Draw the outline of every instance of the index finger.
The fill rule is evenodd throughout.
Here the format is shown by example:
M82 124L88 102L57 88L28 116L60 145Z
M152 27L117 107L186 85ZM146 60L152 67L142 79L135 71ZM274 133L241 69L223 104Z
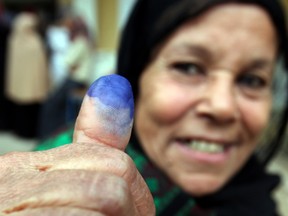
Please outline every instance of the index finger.
M78 116L76 121L73 138L73 143L101 143L119 149L124 150L129 140L133 123L134 107L133 95L130 83L124 77L114 74L101 77L91 85L85 96Z

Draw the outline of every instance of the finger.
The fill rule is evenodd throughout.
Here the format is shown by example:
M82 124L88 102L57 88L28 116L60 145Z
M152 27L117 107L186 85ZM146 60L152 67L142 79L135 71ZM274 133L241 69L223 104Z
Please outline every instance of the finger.
M9 214L9 216L53 216L68 216L66 215L73 216L80 216L78 215L85 216L105 216L104 214L90 210L83 209L79 208L61 207L56 207L50 208L46 207L48 208L27 209L16 212Z
M118 75L113 74L113 75L104 76L95 81L90 87L83 101L75 126L73 138L73 142L78 143L102 143L122 150L125 149L130 137L133 122L134 108L133 96L130 83L123 77Z
M23 152L4 156L0 158L0 164L6 165L1 167L0 184L0 213L10 214L26 208L41 208L55 206L67 206L94 210L108 215L117 212L117 216L122 212L122 215L137 215L146 216L155 215L155 209L150 191L130 158L124 152L107 146L74 144L76 145L69 145L43 152ZM84 156L83 152L88 152Z
M119 177L108 173L98 172L98 173L79 170L63 170L59 171L47 172L39 179L45 187L40 187L32 188L28 193L19 195L16 197L11 195L10 199L0 204L1 213L7 214L11 214L31 209L52 208L56 208L65 206L71 208L77 208L100 212L106 215L115 215L120 216L131 215L135 215L135 210L133 204L131 206L132 198L126 181ZM59 196L61 193L61 199Z

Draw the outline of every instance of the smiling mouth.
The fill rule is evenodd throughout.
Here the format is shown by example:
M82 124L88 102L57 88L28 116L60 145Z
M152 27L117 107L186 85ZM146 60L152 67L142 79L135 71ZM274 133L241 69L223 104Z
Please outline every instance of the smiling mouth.
M195 151L200 152L214 154L220 154L225 152L231 145L227 144L220 143L216 142L200 140L189 140L183 139L181 140L177 140L179 143L184 145Z
M210 142L203 141L199 141L193 140L188 143L188 145L191 149L202 152L213 153L223 153L225 149L224 146L222 146L218 144Z

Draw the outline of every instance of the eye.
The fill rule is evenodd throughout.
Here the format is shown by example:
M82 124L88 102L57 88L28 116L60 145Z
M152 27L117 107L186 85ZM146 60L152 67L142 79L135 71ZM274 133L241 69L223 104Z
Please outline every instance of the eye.
M194 63L186 62L177 62L172 65L172 68L175 69L180 72L188 75L204 75L205 73L204 74L204 69L199 65Z
M266 80L258 75L252 74L245 74L241 76L240 76L237 81L241 86L246 87L252 89L260 89L265 88L268 84Z

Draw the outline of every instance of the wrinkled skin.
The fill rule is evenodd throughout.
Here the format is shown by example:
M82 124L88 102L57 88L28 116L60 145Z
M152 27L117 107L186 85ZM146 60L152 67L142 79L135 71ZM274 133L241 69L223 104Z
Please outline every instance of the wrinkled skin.
M254 151L269 120L272 98L271 91L273 72L277 54L277 37L273 24L265 10L255 5L232 3L215 7L195 19L189 20L176 30L158 49L153 59L141 75L139 83L139 94L135 116L135 126L141 145L148 156L174 183L193 196L201 196L213 193L221 189L242 167ZM203 150L203 144L208 148L214 146L222 147L224 151L214 152ZM197 148L192 144L196 143L200 144ZM256 19L260 22L250 22Z
M123 150L127 144L130 134L121 137L113 136L106 134L100 137L102 124L98 125L95 119L100 118L96 113L90 98L86 95L76 123L73 140L73 144L67 145L47 151L35 152L10 153L0 157L0 215L22 216L69 215L93 216L112 215L122 216L132 215L147 216L156 214L151 194L144 181L130 158Z

